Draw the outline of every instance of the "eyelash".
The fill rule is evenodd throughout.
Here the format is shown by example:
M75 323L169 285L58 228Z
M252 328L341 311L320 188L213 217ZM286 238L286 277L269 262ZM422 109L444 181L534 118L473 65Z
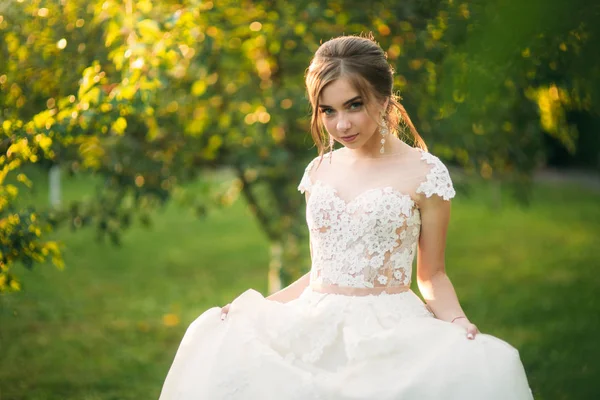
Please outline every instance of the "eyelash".
M351 103L349 107L350 107L351 111L355 111L360 110L363 104L362 102L354 102L352 103ZM326 109L322 109L321 112L323 114L327 117L329 117L333 114L327 114L328 111L333 111L333 109L328 108ZM356 108L352 109L353 106L357 106Z

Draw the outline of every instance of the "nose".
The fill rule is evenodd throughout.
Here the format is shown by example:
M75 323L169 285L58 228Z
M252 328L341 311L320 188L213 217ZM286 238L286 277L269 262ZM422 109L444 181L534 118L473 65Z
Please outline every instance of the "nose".
M336 128L338 131L343 132L348 131L351 127L350 121L346 118L342 116L340 116L337 123Z

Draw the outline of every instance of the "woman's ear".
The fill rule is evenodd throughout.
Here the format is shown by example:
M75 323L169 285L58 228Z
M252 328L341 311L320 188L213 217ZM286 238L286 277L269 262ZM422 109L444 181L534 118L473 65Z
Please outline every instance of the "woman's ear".
M387 111L390 99L391 98L387 97L383 104L383 110L386 111Z

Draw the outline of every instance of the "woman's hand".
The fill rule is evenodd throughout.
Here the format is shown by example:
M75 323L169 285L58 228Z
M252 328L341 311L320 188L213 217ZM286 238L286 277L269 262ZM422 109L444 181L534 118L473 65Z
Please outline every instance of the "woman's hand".
M221 308L221 320L225 320L229 311L231 303L230 305L230 303Z
M461 326L466 330L468 339L473 340L478 332L479 333L480 333L477 327L473 324L465 317L459 317L461 318L457 318L451 323Z

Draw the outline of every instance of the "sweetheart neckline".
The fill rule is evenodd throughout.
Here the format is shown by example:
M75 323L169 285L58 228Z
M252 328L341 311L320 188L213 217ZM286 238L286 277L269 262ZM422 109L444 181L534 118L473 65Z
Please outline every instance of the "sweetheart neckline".
M337 189L331 185L317 178L312 186L319 185L332 191L334 196L342 202L343 202L346 207L350 206L351 204L367 194L373 191L379 190L384 191L387 189L389 189L391 193L395 194L402 198L408 198L413 204L413 206L419 209L417 202L409 195L389 185L385 186L376 187L364 190L350 200L347 200L341 197Z

